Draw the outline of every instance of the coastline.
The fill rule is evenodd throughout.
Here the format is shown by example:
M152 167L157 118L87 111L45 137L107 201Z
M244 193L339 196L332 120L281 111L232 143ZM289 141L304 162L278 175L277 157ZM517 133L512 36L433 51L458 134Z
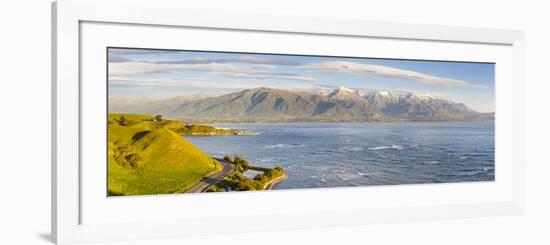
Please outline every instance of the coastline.
M440 124L438 123L445 124L451 123L456 124L481 123L494 123L494 121L327 121L325 122L321 121L319 122L197 122L197 124L212 125L216 127L222 126L235 125L271 125L269 124L278 125L291 125L314 124L342 124L340 123L349 124ZM254 135L254 133L250 134L242 134L245 135Z
M273 179L269 181L264 184L264 190L272 190L273 187L277 184L283 181L288 178L288 175L285 170L284 173L284 175Z

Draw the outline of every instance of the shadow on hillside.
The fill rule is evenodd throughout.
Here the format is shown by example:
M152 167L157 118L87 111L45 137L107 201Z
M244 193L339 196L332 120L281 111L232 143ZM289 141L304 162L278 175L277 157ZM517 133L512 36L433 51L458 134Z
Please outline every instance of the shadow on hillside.
M140 139L146 135L149 131L141 131L143 132L139 132L135 134L132 138L132 140L136 141Z

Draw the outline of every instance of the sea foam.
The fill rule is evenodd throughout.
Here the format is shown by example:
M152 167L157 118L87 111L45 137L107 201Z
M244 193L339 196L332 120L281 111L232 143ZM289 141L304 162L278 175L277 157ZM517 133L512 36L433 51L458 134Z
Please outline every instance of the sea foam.
M274 144L270 145L266 145L265 148L269 149L273 149L288 148L300 147L304 147L307 145L301 144Z
M400 150L404 148L402 145L398 145L394 144L390 146L382 146L370 147L367 149L372 150L380 150L391 149L395 149Z

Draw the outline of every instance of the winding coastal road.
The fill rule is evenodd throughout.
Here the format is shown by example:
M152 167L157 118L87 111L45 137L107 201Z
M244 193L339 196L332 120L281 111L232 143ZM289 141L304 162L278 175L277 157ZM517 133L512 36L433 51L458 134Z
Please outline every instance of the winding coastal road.
M236 165L230 162L223 159L217 158L213 158L216 160L222 165L222 170L210 176L206 177L186 192L187 193L198 193L203 192L206 190L212 185L216 184L223 180L223 179L236 171Z

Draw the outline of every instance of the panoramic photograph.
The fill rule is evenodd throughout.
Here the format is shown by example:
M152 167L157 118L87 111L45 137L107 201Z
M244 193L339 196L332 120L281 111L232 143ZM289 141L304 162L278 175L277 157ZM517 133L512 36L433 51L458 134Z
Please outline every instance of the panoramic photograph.
M107 97L107 196L119 196L326 188L494 181L495 168L495 90L494 63L417 60L277 54L123 48L107 48Z

